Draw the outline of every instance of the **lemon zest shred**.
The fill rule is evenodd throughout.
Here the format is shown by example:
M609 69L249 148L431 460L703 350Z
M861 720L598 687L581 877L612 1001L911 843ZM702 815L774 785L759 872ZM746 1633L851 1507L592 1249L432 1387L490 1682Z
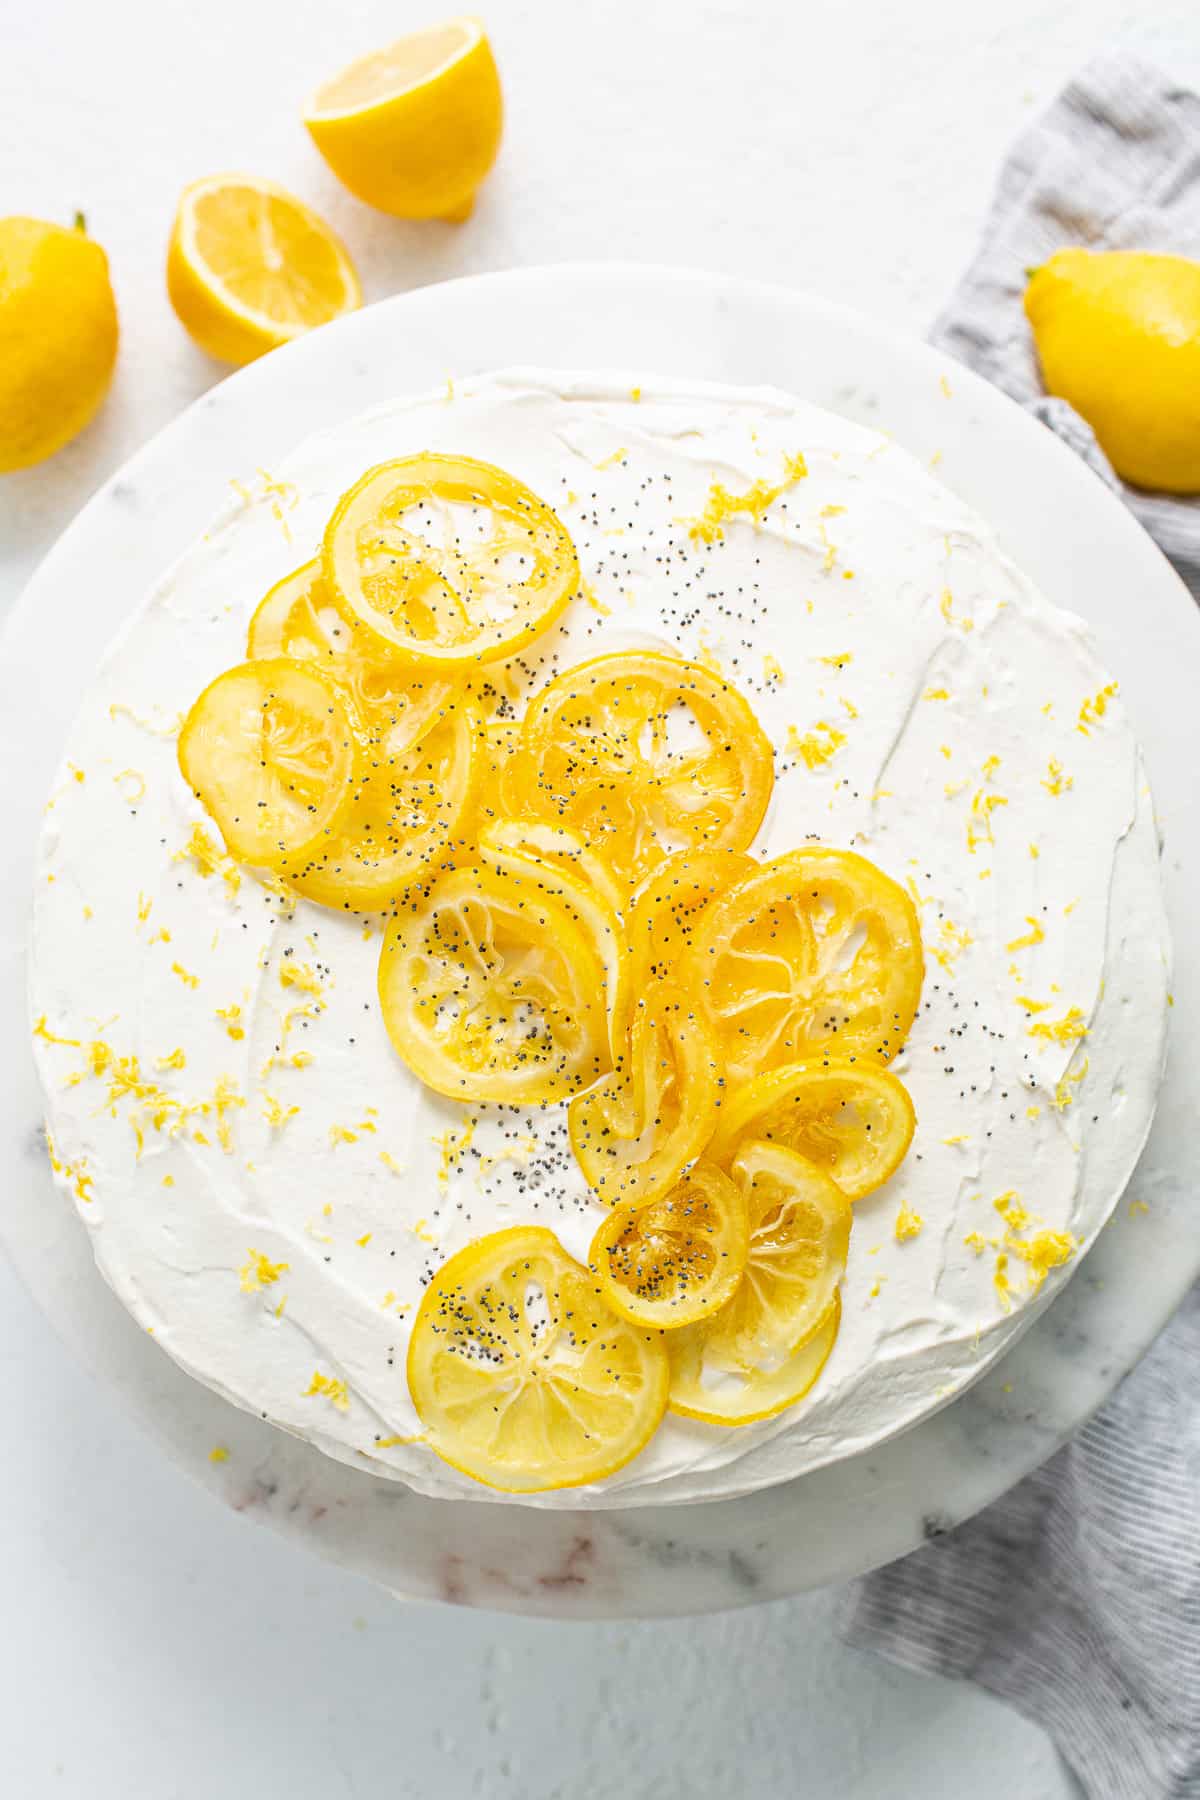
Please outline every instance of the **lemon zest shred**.
M1052 755L1048 762L1046 775L1041 781L1041 785L1053 796L1059 796L1073 787L1073 777L1065 773L1060 761Z
M1114 680L1102 688L1094 695L1084 700L1079 710L1076 728L1083 736L1089 736L1092 727L1098 725L1108 709L1109 702L1118 692L1118 683Z
M264 1091L262 1095L263 1115L271 1130L283 1130L291 1119L299 1114L300 1109L297 1105L286 1106L274 1095Z
M300 1397L324 1396L339 1411L345 1412L349 1411L349 1397L345 1380L325 1375L319 1370L314 1370L309 1386Z
M1029 1035L1039 1040L1061 1044L1076 1042L1087 1036L1088 1028L1085 1016L1077 1006L1071 1006L1061 1019L1052 1022L1039 1020L1029 1027Z
M940 608L941 614L946 623L966 635L974 631L974 620L970 616L964 615L955 616L953 608L953 597L949 588L944 588L940 600Z
M837 752L846 742L846 735L836 727L823 720L818 720L812 731L802 737L795 725L788 725L786 747L789 753L799 757L811 771L829 763Z
M232 895L240 890L242 877L240 868L234 860L219 848L203 825L197 821L192 827L187 841L183 848L172 856L172 862L190 862L200 876L205 879L219 873Z
M248 1250L248 1260L239 1271L240 1290L247 1293L253 1293L272 1285L290 1268L287 1262L274 1263L262 1252L252 1247Z
M114 783L119 785L132 781L135 785L132 791L123 787L122 796L128 805L135 807L143 800L147 791L146 779L142 771L132 768L127 768L120 771L112 777Z
M239 1041L245 1038L245 1030L242 1020L242 1006L235 1003L227 1007L215 1009L215 1016L223 1022L228 1036L235 1041Z
M325 991L325 984L315 970L309 964L299 964L286 960L281 966L279 974L280 985L286 989L293 989L315 998L321 998Z
M32 1035L54 1045L76 1048L82 1048L80 1040L73 1039L55 1034L48 1027L46 1014L41 1014L32 1028Z
M894 1235L898 1242L908 1241L919 1235L924 1226L924 1218L905 1204L901 1205L894 1224Z
M743 513L749 515L754 525L758 526L771 505L809 473L803 455L785 456L785 474L783 480L773 484L760 477L744 493L736 494L717 481L712 482L702 515L683 522L688 524L688 534L692 541L710 545L725 538L724 523L736 514Z
M1006 946L1007 951L1011 953L1023 948L1038 946L1045 940L1045 933L1043 928L1034 916L1025 915L1026 923L1031 927L1029 932L1009 942Z

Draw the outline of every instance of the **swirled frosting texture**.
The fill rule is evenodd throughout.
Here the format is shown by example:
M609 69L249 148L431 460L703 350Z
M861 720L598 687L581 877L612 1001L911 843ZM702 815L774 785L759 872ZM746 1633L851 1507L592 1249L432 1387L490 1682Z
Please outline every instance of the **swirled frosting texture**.
M917 895L928 961L923 1007L896 1069L911 1089L920 1124L899 1176L856 1208L839 1340L817 1388L777 1420L733 1432L668 1417L648 1450L602 1486L534 1498L567 1508L725 1497L861 1451L934 1409L975 1377L1051 1297L1116 1205L1149 1129L1164 1052L1169 957L1151 807L1137 742L1079 620L1051 606L1005 558L985 523L889 439L774 392L514 371L381 409L304 445L285 467L254 480L148 597L104 663L77 721L47 816L33 916L32 1014L57 1172L75 1195L104 1276L167 1353L209 1386L335 1455L432 1494L495 1499L424 1448L403 1376L409 1325L428 1273L471 1238L513 1222L547 1223L582 1257L599 1216L570 1157L561 1108L530 1115L454 1106L422 1088L390 1051L375 998L379 926L280 898L212 852L219 840L177 774L173 729L204 683L242 656L247 620L266 587L313 553L337 496L373 462L429 449L467 453L509 468L555 506L577 542L586 588L558 627L502 676L515 706L552 673L604 650L652 644L719 665L749 697L777 749L775 796L754 852L774 856L811 838L860 849Z

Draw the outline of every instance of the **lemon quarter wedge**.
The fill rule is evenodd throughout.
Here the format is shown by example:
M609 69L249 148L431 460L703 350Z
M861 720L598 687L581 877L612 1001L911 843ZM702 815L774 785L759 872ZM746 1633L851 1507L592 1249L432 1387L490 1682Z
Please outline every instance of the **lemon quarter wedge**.
M168 249L167 286L172 305L190 335L206 352L238 366L362 305L359 278L344 246L322 219L284 189L254 177L232 174L207 177L188 186L181 198Z
M355 61L318 89L304 109L304 124L334 173L359 199L386 212L406 218L466 219L472 209L475 193L495 159L501 138L503 106L499 78L490 44L478 20L461 17L412 34Z

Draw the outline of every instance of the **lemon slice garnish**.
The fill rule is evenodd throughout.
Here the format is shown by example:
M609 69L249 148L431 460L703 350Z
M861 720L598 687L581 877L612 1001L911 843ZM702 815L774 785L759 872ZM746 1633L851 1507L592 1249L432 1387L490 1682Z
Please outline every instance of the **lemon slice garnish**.
M426 1290L414 1323L406 1367L410 1392L432 1448L444 1461L482 1483L508 1492L529 1493L601 1480L626 1464L648 1442L664 1414L669 1371L661 1334L644 1331L613 1313L597 1294L594 1276L568 1255L550 1230L523 1226L488 1235L449 1258Z

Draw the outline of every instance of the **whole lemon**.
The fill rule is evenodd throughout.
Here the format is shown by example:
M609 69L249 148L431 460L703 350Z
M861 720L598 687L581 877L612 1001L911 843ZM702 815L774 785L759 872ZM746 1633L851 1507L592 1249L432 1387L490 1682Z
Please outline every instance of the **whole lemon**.
M461 221L471 214L476 191L496 159L502 133L503 107L500 80L489 41L478 20L466 17L421 30L353 63L321 87L305 109L304 122L322 156L351 193L374 207L403 218Z
M81 219L74 230L24 216L0 218L0 474L42 462L75 437L95 415L109 388L117 350L118 320L105 251L86 235Z
M1047 391L1065 399L1089 422L1116 472L1134 485L1176 493L1200 493L1200 262L1175 256L1123 251L1097 252L1067 248L1031 274L1024 299Z

